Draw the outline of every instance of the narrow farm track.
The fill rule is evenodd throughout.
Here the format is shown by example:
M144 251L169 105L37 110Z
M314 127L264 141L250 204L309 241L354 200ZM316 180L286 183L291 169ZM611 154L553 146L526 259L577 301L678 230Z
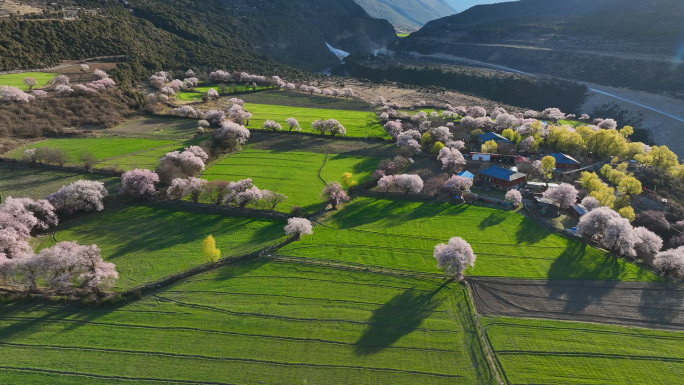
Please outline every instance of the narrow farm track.
M524 280L468 277L472 290L478 312L489 315L604 323L609 324L680 330L684 330L684 286L666 283L553 280Z

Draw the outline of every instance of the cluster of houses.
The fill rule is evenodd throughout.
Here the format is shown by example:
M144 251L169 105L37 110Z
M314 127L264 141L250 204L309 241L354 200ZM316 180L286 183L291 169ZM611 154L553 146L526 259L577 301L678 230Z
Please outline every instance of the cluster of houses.
M533 196L538 205L547 206L549 210L553 211L553 203L542 198L540 193L547 188L547 183L527 182L528 175L519 171L521 164L532 162L529 158L518 155L509 155L472 152L469 157L474 161L502 163L502 166L494 165L479 171L474 174L467 170L457 175L472 179L479 184L507 191L513 189L524 190ZM562 172L580 169L581 163L572 157L562 153L550 154L556 161L556 172ZM490 132L479 136L480 142L494 141L498 143L508 143L513 144L513 142L498 134ZM586 209L577 204L574 210L578 217L586 213ZM548 187L552 188L557 186L551 182ZM510 165L510 167L501 167L505 165Z

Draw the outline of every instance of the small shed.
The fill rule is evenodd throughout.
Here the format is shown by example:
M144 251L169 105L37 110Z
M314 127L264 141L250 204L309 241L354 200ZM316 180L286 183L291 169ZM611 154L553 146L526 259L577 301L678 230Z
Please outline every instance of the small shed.
M478 172L479 180L501 189L507 190L524 185L527 175L516 171L496 166L492 166Z
M574 216L579 219L582 216L588 213L588 210L583 206L579 204L576 204L572 206L573 210L572 211Z
M498 144L500 143L504 143L513 144L513 142L499 134L491 132L490 132L479 135L479 143L482 144L493 140L494 141Z

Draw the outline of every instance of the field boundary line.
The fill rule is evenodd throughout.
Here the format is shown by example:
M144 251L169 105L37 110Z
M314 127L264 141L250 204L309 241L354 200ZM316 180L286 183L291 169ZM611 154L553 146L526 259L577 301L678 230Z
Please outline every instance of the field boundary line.
M496 380L499 385L508 384L510 383L503 372L503 369L498 361L493 355L493 348L491 347L488 339L480 321L479 316L472 293L472 289L470 283L467 279L463 279L466 286L467 298L473 316L472 318L476 326L478 336L483 347L488 364L491 370L494 374ZM506 379L505 383L502 378Z
M333 260L290 256L274 254L273 255L259 256L262 258L266 258L289 262L323 266L328 267L342 269L349 269L387 275L408 277L433 280L435 279L444 280L446 276L435 273L423 273L391 268L348 262Z

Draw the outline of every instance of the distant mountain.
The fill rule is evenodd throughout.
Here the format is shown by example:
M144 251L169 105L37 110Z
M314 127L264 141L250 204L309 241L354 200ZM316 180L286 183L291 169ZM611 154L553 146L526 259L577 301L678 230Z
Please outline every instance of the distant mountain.
M387 20L394 26L399 29L416 29L421 26L430 21L454 14L456 11L448 4L443 0L353 0L357 3L372 17Z
M516 1L487 5L478 5L460 13L427 23L421 31L423 35L433 34L438 35L444 32L465 31L473 32L480 37L489 31L491 35L496 35L526 32L536 34L567 34L589 36L599 36L612 39L663 42L681 41L684 37L684 1L678 0L520 0Z
M250 71L267 74L274 73L285 74L284 64L309 71L317 71L339 65L340 61L328 48L327 43L337 49L352 53L367 53L373 50L393 45L397 38L394 28L388 21L371 18L354 0L131 0L118 2L109 0L74 0L74 5L93 12L81 14L78 19L63 21L61 10L47 5L42 14L0 19L0 70L49 67L65 60L101 56L122 55L130 70L126 77L137 80L151 71L191 67Z
M429 22L419 31L400 41L396 49L427 54L439 52L509 67L522 71L550 75L612 86L627 87L654 92L664 92L684 98L684 66L682 46L684 35L684 0L521 0L512 2L475 6L463 12Z

